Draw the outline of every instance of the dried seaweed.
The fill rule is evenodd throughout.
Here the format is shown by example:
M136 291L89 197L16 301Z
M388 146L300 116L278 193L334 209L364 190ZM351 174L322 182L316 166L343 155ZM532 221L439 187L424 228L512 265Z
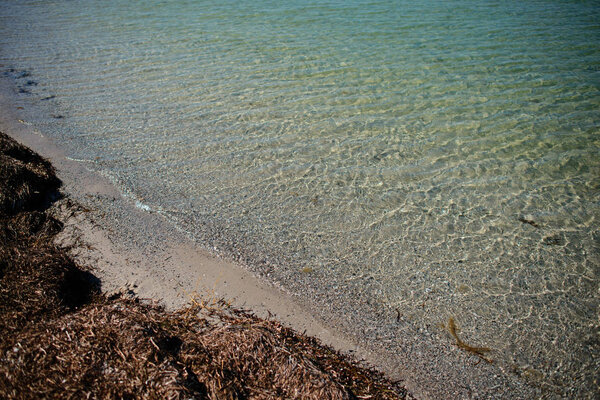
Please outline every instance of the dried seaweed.
M26 147L22 146L12 139L0 132L0 178L0 214L12 214L24 210L28 210L42 206L47 205L49 200L56 196L61 182L56 176L54 169L50 163Z

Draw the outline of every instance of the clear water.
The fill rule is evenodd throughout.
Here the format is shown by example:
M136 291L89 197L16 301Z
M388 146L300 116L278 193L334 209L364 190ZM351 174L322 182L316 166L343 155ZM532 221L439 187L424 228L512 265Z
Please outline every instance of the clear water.
M70 145L72 156L91 160L139 202L166 215L201 241L241 260L305 298L332 304L332 310L350 325L371 313L381 320L398 312L409 322L450 342L438 325L453 316L470 342L491 347L498 366L536 384L590 393L598 388L594 379L599 367L600 159L600 2L584 1L282 1L84 1L55 1L4 1L0 3L0 62L5 68L26 69L33 75L19 79L31 99L51 104L65 119L41 118L35 123ZM355 296L361 316L346 312L343 304Z

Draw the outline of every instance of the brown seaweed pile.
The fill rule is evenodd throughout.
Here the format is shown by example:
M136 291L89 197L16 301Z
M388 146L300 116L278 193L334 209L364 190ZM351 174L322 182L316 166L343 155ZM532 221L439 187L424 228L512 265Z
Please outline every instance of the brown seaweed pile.
M0 213L7 214L13 214L19 211L35 209L43 207L45 202L50 200L50 196L57 194L60 183L51 164L29 149L19 144L4 134L0 132L0 175L1 179L0 188Z
M260 319L244 311L222 306L209 309L195 306L175 312L167 312L160 307L122 298L108 298L100 293L98 280L89 272L77 265L68 254L68 250L54 245L54 237L61 229L61 223L48 215L45 209L56 195L60 182L47 161L0 133L0 397L10 399L42 398L207 399L351 399L355 398L384 399L407 398L408 394L400 385L321 344L315 339L301 335L273 321Z

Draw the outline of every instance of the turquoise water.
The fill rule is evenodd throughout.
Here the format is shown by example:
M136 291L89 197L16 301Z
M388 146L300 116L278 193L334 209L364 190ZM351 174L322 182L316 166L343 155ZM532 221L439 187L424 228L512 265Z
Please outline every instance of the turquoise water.
M599 368L600 164L600 3L588 1L455 1L256 1L240 4L236 1L112 1L3 1L0 10L0 61L7 75L20 82L23 97L52 109L55 117L39 116L32 123L68 145L73 158L89 160L141 205L162 213L206 245L248 264L250 268L311 301L331 305L331 310L350 331L364 320L379 321L373 326L386 333L385 316L400 314L411 324L443 341L452 342L439 326L453 316L470 342L490 347L498 367L529 382L562 392L592 393L599 385L593 381ZM360 297L353 314L343 304Z

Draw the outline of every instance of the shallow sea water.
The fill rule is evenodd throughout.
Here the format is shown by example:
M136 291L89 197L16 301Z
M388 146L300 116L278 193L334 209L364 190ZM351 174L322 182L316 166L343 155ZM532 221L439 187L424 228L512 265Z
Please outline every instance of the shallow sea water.
M243 4L233 1L3 1L0 8L0 63L5 74L15 79L26 96L54 112L31 122L68 145L73 158L88 160L142 206L165 214L204 245L236 258L305 299L330 304L349 327L362 321L337 305L359 297L357 310L383 319L392 314L443 340L452 341L440 326L453 316L468 342L492 348L491 358L505 371L552 390L590 395L598 389L600 345L599 305L600 235L600 3L589 1L453 1L256 1Z

